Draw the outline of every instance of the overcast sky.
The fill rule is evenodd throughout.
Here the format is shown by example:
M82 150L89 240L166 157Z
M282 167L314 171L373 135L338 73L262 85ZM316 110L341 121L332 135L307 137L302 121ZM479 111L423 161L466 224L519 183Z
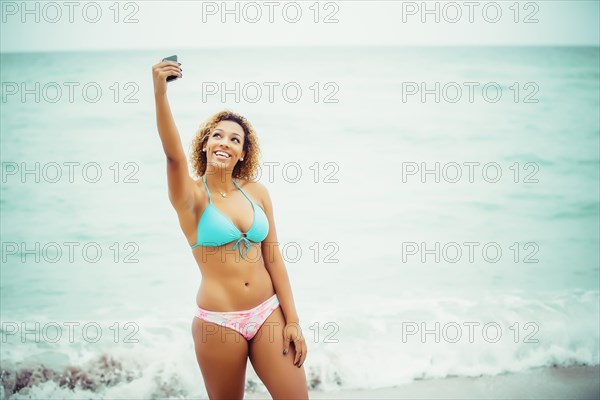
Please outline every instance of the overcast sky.
M121 2L115 7L115 1L74 2L72 7L68 1L44 2L0 1L2 16L0 42L1 52L31 51L130 49L189 48L244 46L412 45L600 45L600 1L514 1L321 1L315 6L315 0L291 2L281 1L227 1L225 8L222 1L143 1Z

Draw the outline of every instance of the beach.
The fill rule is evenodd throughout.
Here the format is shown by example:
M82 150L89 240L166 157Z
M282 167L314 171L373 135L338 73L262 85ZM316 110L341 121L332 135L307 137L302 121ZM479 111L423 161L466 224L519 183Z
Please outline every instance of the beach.
M202 275L168 197L167 170L156 123L150 67L167 55L178 54L186 78L169 83L169 99L186 154L202 121L212 113L229 107L252 121L262 146L258 181L266 187L272 202L277 236L309 352L304 363L311 398L422 398L599 398L600 332L599 186L600 178L600 83L598 47L573 46L333 47L317 48L214 49L15 53L1 55L2 80L31 91L38 85L43 93L9 95L0 110L4 181L1 186L3 257L0 273L0 365L5 372L0 383L7 399L207 399L190 332ZM279 82L271 103L267 85L259 85L263 97L238 102L231 94L207 95L204 84L209 81L226 91L256 88L255 83ZM265 387L249 364L246 377L247 398L269 398ZM81 82L71 102L67 85L62 85L62 97L55 101L53 82ZM104 96L92 97L95 86Z
M411 383L387 388L364 390L343 390L336 392L329 392L309 391L309 398L314 399L574 399L600 399L600 366L574 366L572 367L550 367L540 368L525 372L504 374L495 376L467 377L453 377L441 379L428 379L415 381ZM256 400L272 398L249 393L244 398Z

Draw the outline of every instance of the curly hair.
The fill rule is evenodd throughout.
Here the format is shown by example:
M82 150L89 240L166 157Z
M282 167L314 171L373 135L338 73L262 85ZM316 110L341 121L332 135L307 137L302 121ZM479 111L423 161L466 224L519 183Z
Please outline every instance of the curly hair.
M244 129L244 138L243 151L245 152L244 159L239 161L235 166L232 173L232 178L242 178L251 181L259 166L260 152L260 148L257 136L253 127L246 118L230 110L227 109L214 114L201 124L193 140L192 140L190 157L193 170L196 176L199 177L205 174L207 166L207 154L201 150L207 142L211 132L219 122L224 120L236 122Z

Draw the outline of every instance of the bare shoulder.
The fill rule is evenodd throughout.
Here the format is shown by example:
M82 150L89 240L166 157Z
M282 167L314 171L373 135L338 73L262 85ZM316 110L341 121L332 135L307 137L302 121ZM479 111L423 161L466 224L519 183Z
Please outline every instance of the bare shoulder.
M199 196L200 199L205 198L203 197L208 198L208 194L202 178L201 176L199 179L195 180L195 188L196 192Z
M270 204L270 199L268 190L266 186L262 183L258 181L249 181L245 179L238 178L238 180L242 189L253 196L254 198L258 200L259 204L264 208Z

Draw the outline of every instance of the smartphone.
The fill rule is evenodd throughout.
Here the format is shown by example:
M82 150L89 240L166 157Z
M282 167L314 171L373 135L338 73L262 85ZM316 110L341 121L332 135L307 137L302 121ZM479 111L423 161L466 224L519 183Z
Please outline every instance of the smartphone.
M163 61L172 61L177 62L177 55L172 55L174 56L167 57L162 60ZM172 81L178 78L178 76L174 75L170 76L168 76L166 80L168 82Z

